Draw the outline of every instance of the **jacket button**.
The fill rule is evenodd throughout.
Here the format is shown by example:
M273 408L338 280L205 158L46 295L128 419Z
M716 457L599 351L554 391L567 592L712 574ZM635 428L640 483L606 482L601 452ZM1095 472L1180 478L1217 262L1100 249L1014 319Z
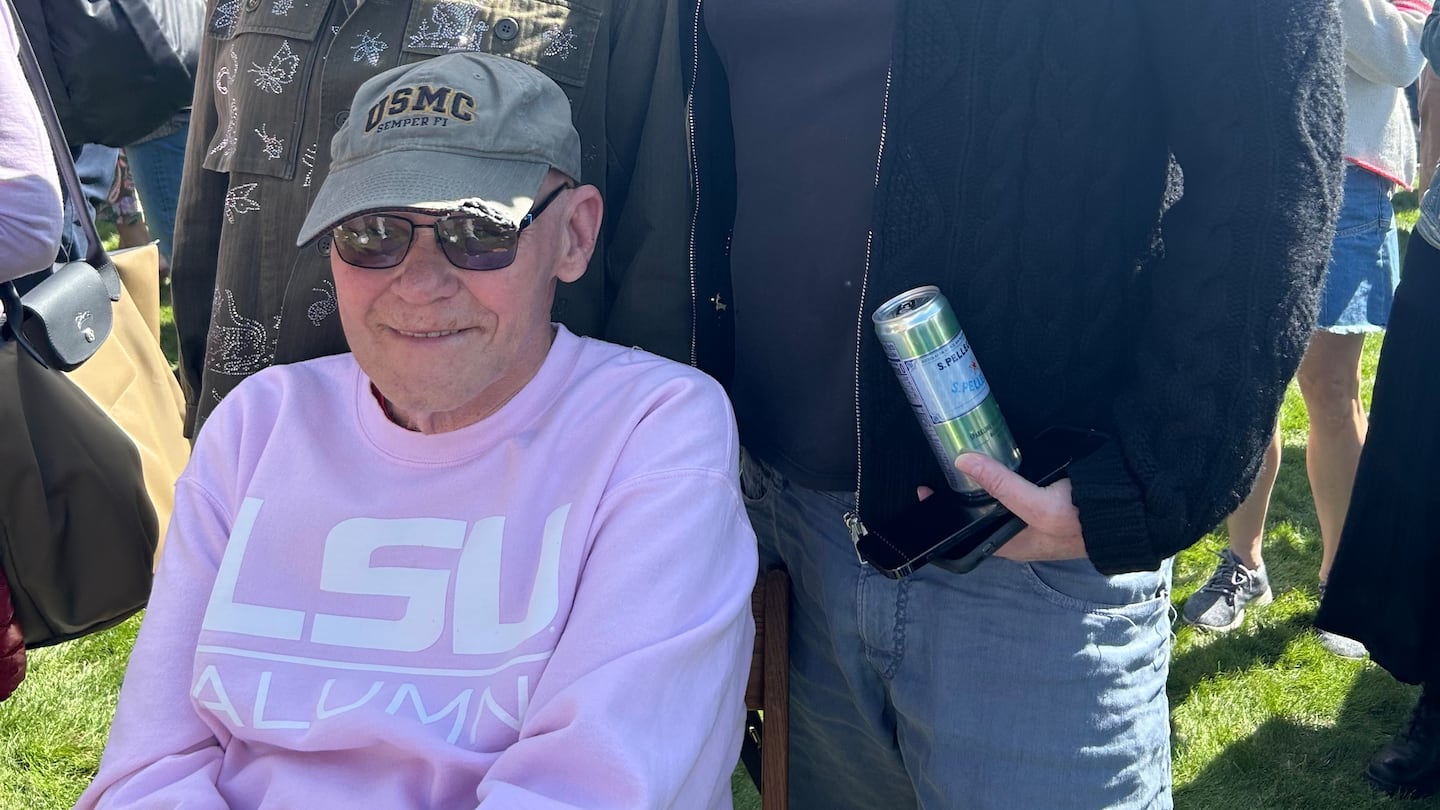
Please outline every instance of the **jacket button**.
M492 30L495 37L500 40L508 42L513 40L519 35L519 24L514 18L505 17L496 22Z
M245 7L247 11L253 11L257 9L260 4L260 0L246 0Z
M317 241L316 246L319 253L322 256L328 257L330 255L332 242L332 237L328 234L323 236Z
M337 128L343 127L348 120L349 114L349 110L343 110L338 112L334 118L334 123Z

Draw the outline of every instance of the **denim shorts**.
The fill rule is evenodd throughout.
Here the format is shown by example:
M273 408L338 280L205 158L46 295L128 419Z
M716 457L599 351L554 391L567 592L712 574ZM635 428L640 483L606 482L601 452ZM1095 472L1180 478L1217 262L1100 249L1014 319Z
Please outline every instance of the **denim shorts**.
M896 581L859 562L842 517L854 504L853 494L804 489L742 449L741 489L760 544L761 563L784 563L792 578L789 799L796 810L1008 810L1012 808L1158 810L1171 807L1168 705L1165 692L1170 642L1169 563L1157 571L1104 577L1086 560L1027 564L994 557L964 575L929 566Z
M1381 331L1388 322L1400 268L1397 230L1391 196L1394 186L1390 180L1358 166L1346 165L1342 205L1322 294L1317 329L1333 333L1348 334Z

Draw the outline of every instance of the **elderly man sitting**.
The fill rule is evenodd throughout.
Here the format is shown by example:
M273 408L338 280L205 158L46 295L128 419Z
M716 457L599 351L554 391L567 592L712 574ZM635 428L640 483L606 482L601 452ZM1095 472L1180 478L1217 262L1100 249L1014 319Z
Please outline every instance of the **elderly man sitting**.
M100 770L79 807L294 808L727 808L743 718L742 696L752 641L749 595L756 572L755 544L738 491L737 436L721 387L698 372L640 351L576 337L548 320L555 286L583 274L599 230L603 205L596 188L577 184L581 150L562 91L542 74L506 57L454 54L380 74L362 86L333 144L334 165L313 203L299 241L328 240L339 310L352 353L269 369L242 383L206 424L177 491L175 515Z

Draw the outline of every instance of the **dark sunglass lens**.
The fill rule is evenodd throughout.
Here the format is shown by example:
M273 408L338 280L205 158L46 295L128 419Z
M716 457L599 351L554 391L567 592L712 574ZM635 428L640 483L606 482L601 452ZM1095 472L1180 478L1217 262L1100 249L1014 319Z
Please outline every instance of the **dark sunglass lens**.
M435 221L435 226L442 249L452 263L469 270L493 270L505 267L514 262L517 232L513 230L497 230L486 221L473 217L455 217Z
M407 252L411 241L413 229L410 221L398 217L382 215L366 215L345 221L334 229L333 247L347 263L364 268L381 269L393 267L399 264Z

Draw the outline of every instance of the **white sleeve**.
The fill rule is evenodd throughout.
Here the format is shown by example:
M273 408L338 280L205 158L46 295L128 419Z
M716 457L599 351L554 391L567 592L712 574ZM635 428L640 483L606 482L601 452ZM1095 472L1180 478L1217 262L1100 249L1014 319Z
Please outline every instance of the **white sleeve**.
M744 714L743 697L755 635L749 601L758 568L755 541L738 490L738 452L732 416L718 386L712 387L710 407L681 414L652 414L626 451L648 459L649 472L627 477L604 495L593 525L591 550L580 577L572 613L522 722L519 740L497 759L478 789L481 809L558 810L562 808L683 808L699 810L729 801L729 779L738 757Z
M1402 88L1415 81L1426 62L1420 46L1422 30L1431 5L1428 0L1341 0L1340 7L1347 66L1366 79L1379 84Z

